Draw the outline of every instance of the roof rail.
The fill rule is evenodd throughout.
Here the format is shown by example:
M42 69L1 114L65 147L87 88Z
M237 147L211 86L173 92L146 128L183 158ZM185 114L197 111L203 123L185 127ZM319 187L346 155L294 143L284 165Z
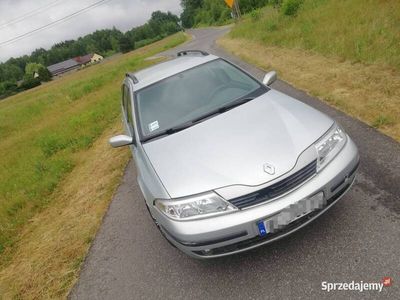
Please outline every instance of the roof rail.
M206 56L210 54L205 51L199 50L184 50L177 53L177 57L184 56L191 54L200 54L204 56Z
M136 76L132 73L126 73L126 77L127 77L131 78L134 84L137 84L139 82Z

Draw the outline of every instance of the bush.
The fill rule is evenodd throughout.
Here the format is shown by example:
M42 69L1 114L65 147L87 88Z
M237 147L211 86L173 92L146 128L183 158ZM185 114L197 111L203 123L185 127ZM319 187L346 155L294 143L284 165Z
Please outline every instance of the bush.
M11 81L3 81L5 82L0 82L0 99L10 96L18 92L18 87L16 83Z
M17 90L17 84L15 82L9 81L5 81L0 83L0 93L11 92L16 92Z
M303 0L285 0L282 5L281 10L283 14L288 16L292 16L296 15L298 10L302 4Z
M272 1L266 0L239 0L240 9L243 14L249 13L254 10L265 6ZM223 2L222 0L221 2Z
M19 87L20 90L25 90L33 88L40 85L41 83L39 78L25 78L24 80Z
M51 81L52 75L50 72L46 67L43 66L38 69L39 80L43 82Z
M270 20L266 23L266 27L268 31L274 31L278 29L278 26L275 20Z
M260 9L256 9L252 11L251 11L250 15L253 22L255 22L259 20L261 16L261 11Z
M271 0L271 2L274 8L280 8L282 4L282 0Z

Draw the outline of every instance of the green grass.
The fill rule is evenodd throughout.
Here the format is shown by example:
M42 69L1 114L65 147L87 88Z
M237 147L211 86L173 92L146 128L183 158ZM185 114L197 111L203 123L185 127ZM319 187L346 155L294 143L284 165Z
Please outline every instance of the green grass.
M374 121L373 120L372 126L376 128L382 128L380 127L391 125L395 123L391 118L385 115L380 115L382 114L378 115Z
M0 253L6 247L10 247L18 238L19 229L45 207L51 205L51 194L66 175L70 173L76 165L80 163L80 153L90 147L103 132L118 120L120 112L120 86L126 72L140 69L155 63L160 60L147 61L145 58L186 41L186 36L180 33L157 43L97 65L64 77L29 91L17 95L0 102Z
M275 8L271 5L249 13L232 29L230 35L220 40L219 44L229 51L265 70L275 69L281 78L317 97L347 114L372 126L400 142L400 47L400 1L396 0L283 0L280 8Z
M241 23L234 27L230 35L234 38L244 38L261 42L265 45L308 50L327 56L339 57L354 62L381 64L400 69L400 0L387 0L383 1L373 0L316 0L292 1L285 0L280 11L269 6L261 10L261 17L255 13L247 15ZM297 4L301 4L297 10Z

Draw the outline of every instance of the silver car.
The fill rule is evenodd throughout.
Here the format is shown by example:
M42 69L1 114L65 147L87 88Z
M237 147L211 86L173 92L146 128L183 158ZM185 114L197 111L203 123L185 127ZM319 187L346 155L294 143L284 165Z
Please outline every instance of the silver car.
M268 87L276 78L276 72L267 73L262 83L230 62L202 51L190 50L178 53L177 58L135 73L128 73L123 84L122 110L126 134L112 137L109 143L114 147L129 145L132 151L138 174L137 179L151 216L163 235L175 246L187 254L199 258L210 258L228 255L248 250L284 237L309 223L334 205L349 189L354 181L359 162L358 148L339 124L326 115L303 103Z

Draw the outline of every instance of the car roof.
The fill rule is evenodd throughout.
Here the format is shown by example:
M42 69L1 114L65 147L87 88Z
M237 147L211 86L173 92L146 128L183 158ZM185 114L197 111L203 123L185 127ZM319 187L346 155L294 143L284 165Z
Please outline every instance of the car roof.
M134 73L129 73L128 76L132 78L137 78L134 81L134 90L138 90L171 76L192 68L210 61L218 59L219 57L209 54L207 55L189 55L181 56L171 60L164 62Z

